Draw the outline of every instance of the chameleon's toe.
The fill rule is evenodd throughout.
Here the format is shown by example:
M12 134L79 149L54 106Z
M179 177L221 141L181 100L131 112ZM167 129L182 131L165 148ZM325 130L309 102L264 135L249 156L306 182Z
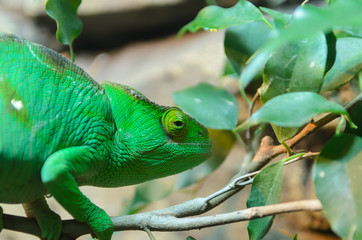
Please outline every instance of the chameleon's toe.
M101 228L103 229L99 229L99 228L95 230L94 228L93 231L95 232L94 235L91 236L94 237L100 240L110 240L113 233L113 226L108 226L106 227Z
M61 232L62 227L61 218L55 213L51 211L52 212L46 212L37 214L36 219L40 228L42 237L44 239L51 240L55 240L59 239Z
M102 240L110 240L114 230L113 224L110 218L103 210L98 208L97 211L88 222L89 226L92 228L93 232L97 239Z
M43 197L30 202L24 203L22 204L24 208L25 212L28 217L35 218L39 226L41 231L41 235L43 239L51 240L55 240L59 239L61 232L62 228L62 224L60 216L51 210L47 204L45 198Z

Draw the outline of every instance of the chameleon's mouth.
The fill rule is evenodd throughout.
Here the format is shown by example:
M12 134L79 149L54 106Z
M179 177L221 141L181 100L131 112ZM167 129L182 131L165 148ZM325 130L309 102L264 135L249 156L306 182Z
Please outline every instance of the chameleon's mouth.
M175 144L187 146L189 147L185 148L185 151L192 151L196 154L200 155L209 154L207 155L211 154L212 145L211 141L197 141L193 142L181 143L177 143ZM174 141L173 143L175 143Z
M171 140L169 140L151 149L145 149L142 151L140 151L140 155L144 156L148 156L153 155L156 153L160 154L168 152L172 155L177 155L175 152L177 148L179 152L184 154L195 155L210 155L211 153L212 144L211 141L199 141L178 143Z
M175 142L171 140L170 140L165 143L167 144L175 144L180 146L184 145L191 146L195 146L195 145L203 147L211 148L212 146L212 145L211 141L196 141L184 142L178 143L180 142Z

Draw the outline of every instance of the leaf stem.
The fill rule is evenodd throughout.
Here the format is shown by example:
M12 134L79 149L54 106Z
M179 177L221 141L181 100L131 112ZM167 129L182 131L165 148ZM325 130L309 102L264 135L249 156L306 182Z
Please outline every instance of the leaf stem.
M281 144L284 146L288 154L288 156L292 156L293 154L293 150L287 145L289 144L287 144L283 141Z
M245 143L238 132L233 132L234 135L238 142L245 148L247 147L246 143Z
M70 55L72 62L75 62L75 55L72 44L70 44L69 47L70 51Z
M343 115L341 115L341 119L339 121L338 125L337 125L335 133L338 135L341 133L341 129L344 124L346 121L346 117Z

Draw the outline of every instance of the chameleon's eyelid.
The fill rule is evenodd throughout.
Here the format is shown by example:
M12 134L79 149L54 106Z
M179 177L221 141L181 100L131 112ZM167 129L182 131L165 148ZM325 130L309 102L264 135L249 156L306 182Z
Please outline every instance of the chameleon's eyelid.
M161 119L161 123L167 135L174 139L176 138L178 139L183 137L187 134L189 126L188 125L188 119L187 115L177 108L170 108L162 115Z

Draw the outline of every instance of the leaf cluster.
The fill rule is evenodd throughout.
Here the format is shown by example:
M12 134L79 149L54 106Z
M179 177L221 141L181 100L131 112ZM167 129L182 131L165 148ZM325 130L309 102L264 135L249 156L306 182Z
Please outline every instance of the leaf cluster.
M362 181L357 169L361 169L362 146L361 141L361 106L362 34L362 19L359 14L362 10L362 0L350 0L327 2L325 7L317 7L307 4L297 7L293 13L289 14L262 7L258 8L245 0L241 0L234 7L227 9L215 6L210 6L203 9L193 21L180 30L180 35L187 31L193 32L199 29L210 30L226 29L224 43L225 53L239 83L241 95L250 106L250 117L237 126L230 125L228 129L232 130L237 135L247 131L248 141L243 145L247 145L258 135L250 131L253 127L271 124L277 139L290 155L293 155L292 146L312 131L329 122L336 117L341 116L340 124L336 128L336 133L323 148L315 162L313 179L315 183L316 193L321 202L335 233L346 239L360 239L362 235L361 217L362 201L361 191L358 186ZM283 161L265 167L254 179L252 189L247 203L247 207L275 204L279 201L282 183ZM268 232L274 217L270 216L265 218L250 221L248 228L250 239L261 239ZM342 87L353 80L359 81L359 88L352 84L353 94L359 95L346 107L342 106L340 100L331 97ZM198 120L198 115L208 115L216 110L218 117L222 113L221 109L205 105L200 108L190 110ZM245 88L251 83L260 85L252 103L246 94ZM205 120L199 118L205 125L214 128L214 119L210 117ZM263 105L254 112L254 104L258 98ZM315 122L323 114L330 114L323 121ZM192 101L192 97L178 104L183 107L186 101ZM228 120L235 115L231 113L225 116ZM349 123L343 131L345 118ZM184 90L185 95L194 89L190 90ZM216 100L210 94L210 99ZM199 97L196 92L194 98Z

